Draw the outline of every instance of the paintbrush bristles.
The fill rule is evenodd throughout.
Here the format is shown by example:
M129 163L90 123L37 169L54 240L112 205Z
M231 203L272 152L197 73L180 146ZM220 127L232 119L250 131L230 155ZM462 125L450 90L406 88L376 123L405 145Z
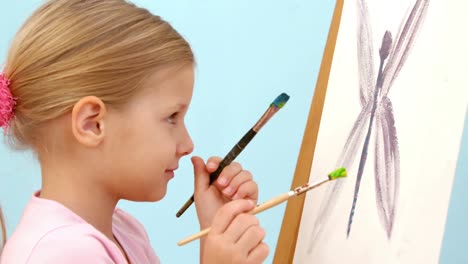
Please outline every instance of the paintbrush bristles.
M273 101L271 105L272 105L278 108L281 108L286 104L290 97L286 93L282 93Z
M252 129L257 132L274 116L274 114L280 110L286 104L289 99L288 95L284 93L282 93L271 103L269 107L262 116L253 127Z
M340 178L346 177L347 176L347 172L346 168L342 167L341 167L332 172L328 174L328 176L330 180L334 180Z

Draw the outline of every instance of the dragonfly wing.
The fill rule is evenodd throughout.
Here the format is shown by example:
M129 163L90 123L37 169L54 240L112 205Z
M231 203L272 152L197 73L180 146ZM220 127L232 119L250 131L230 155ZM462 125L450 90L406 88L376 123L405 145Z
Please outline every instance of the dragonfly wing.
M359 79L360 93L360 98L361 106L365 105L371 100L373 93L372 91L374 86L375 81L374 64L374 52L373 47L372 32L369 14L366 2L363 0L357 0L358 19L357 40L357 47Z
M358 116L349 134L342 151L337 162L337 166L341 166L346 168L350 171L354 158L359 150L359 146L360 146L366 133L366 128L368 124L372 107L372 102L369 102L362 110Z
M382 102L377 111L376 116L375 157L375 174L376 196L377 208L380 220L388 237L390 240L394 224L396 205L399 191L400 171L399 148L392 105L388 97L383 97Z
M365 135L369 120L372 103L368 103L358 116L349 134L340 156L337 162L337 167L345 167L349 171L350 171L357 153ZM308 253L312 252L315 244L320 238L327 225L328 220L332 213L340 194L340 192L346 179L339 180L329 183L314 224L309 244Z
M410 12L402 24L395 40L393 48L389 56L386 66L385 66L383 75L384 77L381 96L386 96L389 90L405 62L413 45L416 36L424 20L429 4L429 0L417 0Z

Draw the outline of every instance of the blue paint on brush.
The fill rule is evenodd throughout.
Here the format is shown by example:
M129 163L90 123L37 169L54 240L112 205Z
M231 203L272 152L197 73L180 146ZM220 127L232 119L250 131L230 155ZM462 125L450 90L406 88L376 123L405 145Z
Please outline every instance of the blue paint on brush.
M290 97L286 93L282 93L273 101L271 105L273 105L278 108L281 108L286 104Z

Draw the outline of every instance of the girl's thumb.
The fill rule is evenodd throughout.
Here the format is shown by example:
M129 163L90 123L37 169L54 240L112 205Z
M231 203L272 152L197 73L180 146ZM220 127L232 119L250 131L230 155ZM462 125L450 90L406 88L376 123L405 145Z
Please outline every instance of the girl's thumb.
M191 159L194 168L195 186L195 192L204 191L208 189L209 187L209 174L206 169L206 166L202 158L201 158L197 156L193 156Z

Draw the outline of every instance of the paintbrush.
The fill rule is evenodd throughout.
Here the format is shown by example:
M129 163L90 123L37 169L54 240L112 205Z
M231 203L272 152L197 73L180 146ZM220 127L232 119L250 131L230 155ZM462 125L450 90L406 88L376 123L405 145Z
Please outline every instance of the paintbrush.
M220 164L216 171L210 174L210 184L212 184L219 176L223 169L231 163L242 151L260 130L274 115L277 112L284 106L289 99L289 95L282 93L271 103L269 107L257 122L240 140L223 159ZM190 206L194 201L194 195L192 195L188 201L183 205L181 209L177 212L176 217L180 217Z
M289 192L282 194L267 201L259 205L250 212L252 214L257 214L271 208L276 206L288 200L289 198L298 196L308 191L318 187L326 183L337 179L342 178L347 176L347 172L345 168L339 168L329 174L327 178L313 184L306 184L289 191ZM200 238L208 234L211 228L207 228L191 236L178 242L178 246L182 246L190 242Z

